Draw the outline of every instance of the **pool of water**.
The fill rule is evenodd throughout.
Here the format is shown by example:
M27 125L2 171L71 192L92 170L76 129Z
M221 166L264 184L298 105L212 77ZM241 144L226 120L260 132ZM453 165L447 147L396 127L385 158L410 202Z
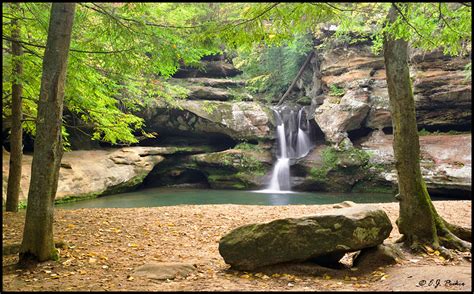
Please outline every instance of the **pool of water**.
M305 204L309 205L322 204L330 204L337 203L348 200L358 203L373 203L396 202L392 194L374 193L331 193L309 192L290 192L276 193L269 191L216 190L204 189L153 188L131 192L118 194L56 205L57 208L69 209L88 208L119 208L148 207L182 205L230 204L255 205L288 205Z

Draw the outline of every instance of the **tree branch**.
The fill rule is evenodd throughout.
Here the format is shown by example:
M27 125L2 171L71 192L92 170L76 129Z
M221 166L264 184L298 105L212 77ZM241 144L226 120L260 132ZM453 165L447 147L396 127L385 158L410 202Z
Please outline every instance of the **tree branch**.
M427 38L420 33L418 31L408 20L406 17L399 8L396 4L397 3L392 3L392 4L397 11L402 17L406 24L410 26L421 38L426 40L432 44L432 45L436 45L428 38Z
M112 51L92 51L76 49L70 49L70 51L81 53L101 54L114 54L121 53L134 50L133 46L132 48L120 50ZM46 48L46 46L38 44L35 44L20 40L9 38L11 37L2 36L2 39L10 41L14 41L30 46L41 48Z
M236 27L237 26L245 24L249 22L251 22L259 18L270 11L270 10L274 8L281 3L278 2L276 3L274 3L266 9L256 16L252 18L244 20L239 23L234 24L232 28Z

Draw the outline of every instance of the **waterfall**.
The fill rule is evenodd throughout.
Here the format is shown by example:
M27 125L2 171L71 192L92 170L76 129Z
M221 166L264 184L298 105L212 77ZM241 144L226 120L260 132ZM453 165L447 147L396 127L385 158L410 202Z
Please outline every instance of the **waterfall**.
M309 129L309 125L306 118L303 120L304 111L302 106L296 117L294 110L289 111L289 115L285 108L278 110L279 109L274 109L275 116L277 124L277 140L279 152L277 154L277 160L274 166L268 188L262 191L269 192L276 192L291 191L290 176L290 159L297 159L306 156L313 146L313 145L308 135Z
M301 108L298 113L298 131L297 136L296 153L298 158L300 158L306 156L309 152L313 145L312 144L308 135L302 128L302 118L303 108ZM307 124L307 119L306 122Z

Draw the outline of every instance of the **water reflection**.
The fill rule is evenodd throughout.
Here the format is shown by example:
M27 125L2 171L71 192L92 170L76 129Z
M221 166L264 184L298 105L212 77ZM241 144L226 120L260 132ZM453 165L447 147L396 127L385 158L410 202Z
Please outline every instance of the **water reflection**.
M289 195L285 194L268 194L268 199L271 205L285 205L290 204L290 200Z
M75 202L56 205L56 207L66 209L89 208L118 208L149 207L179 205L195 205L218 204L262 205L287 205L304 204L308 205L337 203L348 200L358 203L371 203L394 202L395 200L391 194L337 193L328 193L280 191L263 190L255 191L227 190L189 189L155 188L107 196Z

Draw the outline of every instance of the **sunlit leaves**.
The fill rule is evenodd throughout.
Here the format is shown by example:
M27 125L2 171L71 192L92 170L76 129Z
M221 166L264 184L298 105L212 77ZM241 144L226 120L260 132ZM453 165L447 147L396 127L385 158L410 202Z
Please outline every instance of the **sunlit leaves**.
M137 141L134 135L138 132L142 132L143 120L132 114L156 99L163 99L171 103L175 97L185 96L184 89L168 84L165 79L173 74L181 64L196 64L202 56L220 51L214 38L197 33L193 27L199 25L209 14L210 4L200 3L181 5L174 3L80 3L76 9L66 83L65 107L83 119L85 123L93 128L92 138L113 143L133 143ZM25 76L15 78L11 73L11 54L3 54L3 91L2 96L5 108L2 113L4 118L11 115L8 108L12 81L21 78L24 85L24 114L30 119L23 124L26 131L34 135L35 131L34 122L36 115L36 106L42 72L42 59L48 31L50 7L50 3L22 3L20 11L13 11L3 4L4 24L12 17L18 18L22 23L21 38L25 52L23 59ZM10 36L11 26L5 25L3 36ZM3 48L9 48L9 41L3 39ZM67 135L66 129L62 135Z

